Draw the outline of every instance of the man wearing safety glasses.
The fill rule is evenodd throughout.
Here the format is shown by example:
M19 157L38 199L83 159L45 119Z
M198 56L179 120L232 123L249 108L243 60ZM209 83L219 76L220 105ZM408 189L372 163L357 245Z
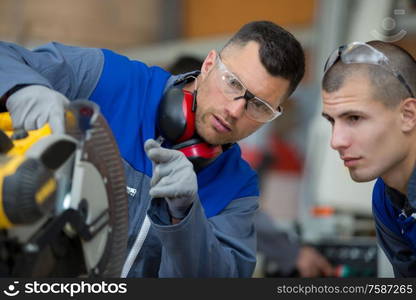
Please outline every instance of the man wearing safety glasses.
M415 94L416 86L416 64L413 57L400 47L379 40L366 43L356 42L338 48L328 58L322 83L323 115L332 125L331 147L338 151L353 180L363 182L377 179L373 192L373 212L376 223L376 229L378 241L392 264L396 277L416 277L416 106Z
M246 24L236 33L220 52L210 51L194 81L188 82L185 75L173 76L159 67L149 67L108 50L72 47L56 43L49 44L30 51L14 44L0 43L0 90L1 102L12 115L14 126L32 130L49 121L54 132L63 132L63 112L68 99L87 98L98 103L114 134L125 164L129 198L129 253L121 276L131 277L251 277L256 261L256 241L253 216L258 206L258 184L256 174L241 157L239 146L235 142L246 137L282 113L281 105L295 89L304 74L304 55L301 45L289 32L271 22L262 21ZM157 110L164 93L179 83L183 84L183 89L193 94L196 109L195 114L196 133L206 142L212 145L227 145L214 161L196 172L183 153L155 141L159 134Z

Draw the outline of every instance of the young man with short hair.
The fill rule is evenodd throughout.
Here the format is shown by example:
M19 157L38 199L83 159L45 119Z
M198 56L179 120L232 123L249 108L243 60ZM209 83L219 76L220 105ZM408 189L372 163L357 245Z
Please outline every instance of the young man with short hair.
M416 173L415 169L416 157L416 101L415 97L416 85L416 64L412 56L400 47L382 41L372 41L367 43L356 42L340 47L329 56L325 68L325 72L322 83L323 115L332 125L331 147L338 151L353 180L363 182L377 179L373 192L373 213L376 223L376 229L378 241L392 264L396 277L416 276Z

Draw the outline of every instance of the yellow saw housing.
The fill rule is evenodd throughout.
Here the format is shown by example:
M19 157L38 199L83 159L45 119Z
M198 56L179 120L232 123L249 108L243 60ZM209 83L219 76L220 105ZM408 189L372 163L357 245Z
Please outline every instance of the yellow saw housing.
M31 223L37 220L52 207L53 201L57 187L57 183L53 175L53 171L44 164L43 159L43 153L40 153L36 156L26 154L36 143L52 134L52 130L48 124L37 130L32 130L27 132L22 130L13 130L12 121L8 113L0 113L0 125L1 143L3 147L0 157L0 229L10 228L14 225L25 224Z

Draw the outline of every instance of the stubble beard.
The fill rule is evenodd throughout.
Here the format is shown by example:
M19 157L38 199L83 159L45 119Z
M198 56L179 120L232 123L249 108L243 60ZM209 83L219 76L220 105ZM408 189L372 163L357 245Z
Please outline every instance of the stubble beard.
M214 145L221 145L229 143L235 142L235 140L232 133L228 134L222 134L218 133L213 129L210 130L210 126L209 121L210 116L212 117L215 113L215 109L210 109L203 113L196 113L196 130L199 135L208 143ZM214 133L210 134L209 130Z

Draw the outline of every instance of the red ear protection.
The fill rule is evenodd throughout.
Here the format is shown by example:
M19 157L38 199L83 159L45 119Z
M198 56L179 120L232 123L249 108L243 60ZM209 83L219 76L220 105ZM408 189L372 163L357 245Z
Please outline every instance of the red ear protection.
M193 93L175 87L166 91L159 105L158 116L158 126L162 136L173 144L180 143L189 139L195 134L195 114L191 107L194 100Z
M183 152L185 155L194 165L195 170L198 170L212 162L218 155L222 153L222 147L211 145L204 141L196 134L195 126L196 92L192 93L181 88L177 87L172 87L164 94L159 106L158 115L158 127L161 135L173 145L172 148Z

